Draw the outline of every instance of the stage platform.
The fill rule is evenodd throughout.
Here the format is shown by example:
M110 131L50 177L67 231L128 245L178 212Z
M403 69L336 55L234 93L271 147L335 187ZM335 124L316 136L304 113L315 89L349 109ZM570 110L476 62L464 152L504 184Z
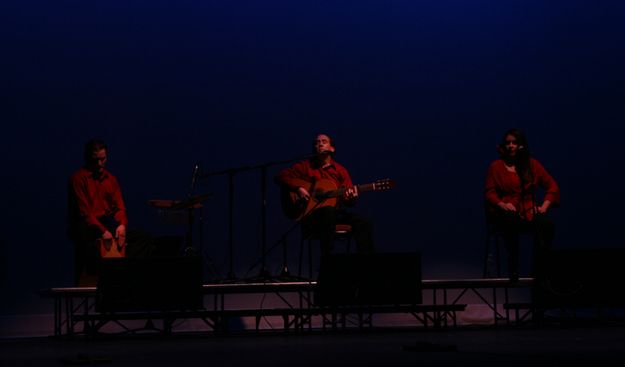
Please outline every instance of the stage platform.
M422 302L418 304L316 306L314 300L314 294L318 284L313 281L202 284L201 305L188 309L105 311L97 310L96 303L98 292L97 287L61 287L42 290L40 295L53 301L54 313L54 336L96 335L110 333L132 333L152 331L168 334L183 331L178 326L188 319L196 321L191 331L203 332L226 333L242 329L260 331L269 329L287 332L298 332L318 330L343 330L353 328L361 329L378 327L376 320L384 315L399 314L409 317L399 323L405 327L438 328L458 327L458 315L466 312L468 304L480 304L491 312L491 325L514 325L527 318L531 310L524 295L519 299L513 293L520 290L527 293L533 283L533 278L522 278L517 282L511 282L506 278L460 279L421 280ZM243 319L249 320L249 325L242 324ZM275 319L282 325L278 329Z

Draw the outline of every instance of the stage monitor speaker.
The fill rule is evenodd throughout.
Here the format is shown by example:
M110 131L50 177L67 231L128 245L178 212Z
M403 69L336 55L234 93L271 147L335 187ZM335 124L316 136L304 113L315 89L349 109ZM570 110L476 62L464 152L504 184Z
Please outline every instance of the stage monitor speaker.
M583 249L551 250L547 256L544 277L536 279L535 298L537 305L547 308L566 307L618 307L625 306L625 249L617 248L603 248L599 249Z
M348 254L333 254L322 260L320 267L314 302L317 306L377 305L418 304L422 302L421 279L421 253L411 253Z
M96 299L96 312L131 312L154 311L194 310L203 308L202 279L202 267L201 256L188 256L186 257L131 258L121 258L103 259L101 266L101 271L97 286Z

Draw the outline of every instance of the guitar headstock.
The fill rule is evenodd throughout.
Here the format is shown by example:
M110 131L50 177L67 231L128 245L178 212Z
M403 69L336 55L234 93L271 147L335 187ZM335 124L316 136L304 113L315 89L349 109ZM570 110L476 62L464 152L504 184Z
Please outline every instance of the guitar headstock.
M373 189L376 190L388 190L394 188L396 184L394 180L386 178L387 179L382 179L378 180L373 183Z

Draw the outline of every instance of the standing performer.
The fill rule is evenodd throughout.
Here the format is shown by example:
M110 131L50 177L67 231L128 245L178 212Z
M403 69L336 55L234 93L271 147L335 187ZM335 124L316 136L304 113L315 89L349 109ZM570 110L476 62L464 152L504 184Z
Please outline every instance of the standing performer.
M124 247L126 243L126 227L128 223L126 209L119 184L115 176L105 168L108 150L106 145L102 140L93 139L86 143L84 149L84 166L79 169L70 177L68 188L68 236L75 244L75 281L77 285L93 285L94 279L98 274L98 267L100 255L97 243L99 239L111 242L115 239L118 246Z

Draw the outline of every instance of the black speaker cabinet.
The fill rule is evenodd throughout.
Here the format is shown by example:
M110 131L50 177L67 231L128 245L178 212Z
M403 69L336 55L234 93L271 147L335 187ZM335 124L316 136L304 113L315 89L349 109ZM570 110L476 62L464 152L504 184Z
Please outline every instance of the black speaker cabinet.
M202 279L202 267L201 256L189 256L187 257L131 258L115 258L103 259L96 294L96 311L101 312L125 312L191 310L203 308Z
M385 305L418 304L422 302L421 281L421 253L381 253L379 254L333 254L323 259L320 265L319 275L315 292L315 305L322 306L371 305Z
M543 277L536 279L535 292L535 300L538 305L546 308L565 307L618 307L625 306L625 249L617 248L603 248L599 249L586 249L552 250L547 257L545 273Z

